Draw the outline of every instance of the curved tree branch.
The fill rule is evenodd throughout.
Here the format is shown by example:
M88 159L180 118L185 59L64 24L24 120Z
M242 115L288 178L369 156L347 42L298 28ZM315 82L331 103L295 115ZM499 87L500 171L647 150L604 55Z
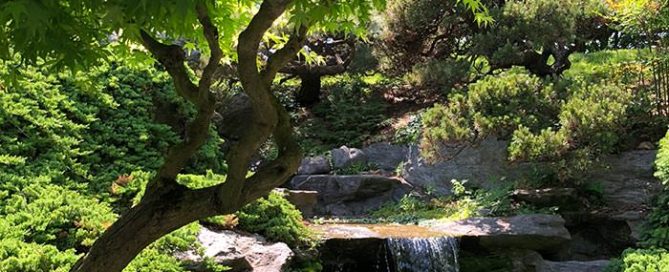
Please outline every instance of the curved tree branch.
M185 63L186 58L183 49L177 45L168 45L160 42L151 36L150 34L141 29L140 33L144 47L161 63L173 79L177 93L192 103L197 104L198 102L198 87L190 80Z
M261 73L261 77L265 84L271 84L271 82L274 78L279 70L289 61L294 58L296 54L300 51L306 39L307 34L308 26L302 25L295 32L284 46L269 57L267 64L265 68Z
M208 96L212 83L214 74L218 70L220 61L223 55L222 49L220 48L219 41L219 33L217 28L212 23L206 6L201 2L199 2L196 7L198 20L203 27L204 35L207 41L210 52L210 56L208 64L206 65L199 81L199 90L200 96Z

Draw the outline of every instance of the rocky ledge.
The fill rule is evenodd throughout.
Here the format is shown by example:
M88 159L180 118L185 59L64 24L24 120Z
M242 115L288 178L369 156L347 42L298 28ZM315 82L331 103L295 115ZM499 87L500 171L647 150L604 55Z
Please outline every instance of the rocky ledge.
M277 271L282 271L287 268L288 264L294 253L285 243L271 243L267 241L259 235L246 234L228 230L218 231L213 231L206 228L202 227L198 237L199 242L204 246L204 256L212 258L215 262L232 268L231 272L245 272L258 271L262 272ZM188 271L209 271L202 267L202 260L200 256L194 252L181 252L176 254L177 258L189 264Z
M290 190L313 191L318 192L317 202L313 210L316 215L338 216L351 216L367 214L371 210L376 209L390 201L397 201L410 190L411 186L397 178L375 175L305 175L303 176L296 176L286 185Z

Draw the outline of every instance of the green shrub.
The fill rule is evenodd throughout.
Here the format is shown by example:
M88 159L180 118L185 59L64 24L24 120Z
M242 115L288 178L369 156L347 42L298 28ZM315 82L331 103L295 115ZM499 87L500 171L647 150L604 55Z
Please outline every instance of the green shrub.
M559 129L546 128L536 135L523 126L514 131L509 148L509 159L516 161L549 161L554 162L554 168L561 180L569 179L577 173L587 170L592 159L599 154L610 153L616 150L620 143L621 135L625 134L625 127L627 115L627 108L631 103L631 96L629 91L620 85L605 83L593 85L582 85L571 88L571 95L561 107L559 117Z
M665 137L660 140L660 146L658 152L656 156L655 165L656 170L654 175L665 185L669 185L669 130L665 136Z
M511 198L512 187L503 187L487 190L481 189L474 191L470 190L465 187L463 182L452 180L452 189L453 195L446 197L431 197L429 196L421 198L414 195L406 195L400 201L393 203L388 203L371 213L372 217L377 221L387 222L408 223L416 223L422 220L431 219L459 220L475 216L505 216L517 214L534 213L553 213L552 209L538 209L532 206L521 203L514 203Z
M422 122L421 118L422 114L418 113L409 117L410 119L406 126L401 127L396 130L393 136L393 143L398 144L408 145L416 143L419 139L422 132Z
M445 60L432 60L425 63L420 63L414 66L411 71L406 76L407 81L413 85L425 87L429 87L438 88L447 93L451 89L457 85L468 81L470 73L470 63L464 59L459 60L447 59Z
M279 241L284 242L291 247L310 247L314 245L312 234L302 221L302 216L299 210L284 198L282 194L277 192L272 192L266 198L262 198L240 209L236 214L238 218L238 227L243 230L259 234L271 241Z
M663 249L628 249L624 251L620 260L614 260L606 270L608 272L637 272L660 271L669 271L669 252Z
M439 146L471 144L490 136L500 139L510 139L508 150L508 160L515 161L550 162L551 166L545 169L560 181L572 181L591 166L596 157L602 154L615 152L623 146L630 129L638 126L629 126L628 119L646 119L636 115L647 116L647 112L640 112L636 106L638 100L632 94L632 86L623 84L619 78L611 81L590 82L580 77L561 79L539 79L523 70L514 68L497 74L488 76L468 86L466 93L457 93L449 95L449 105L436 105L423 114L423 136L421 143L427 159L437 159Z
M518 127L523 126L533 132L549 126L555 123L560 104L561 88L553 88L553 84L549 82L545 83L536 76L529 75L526 71L519 69L511 69L495 75L488 76L468 86L466 93L456 93L449 96L449 105L439 105L427 110L423 116L424 135L421 144L428 152L428 156L434 155L440 143L469 142L484 138L489 135L501 138L509 138Z
M0 236L1 241L0 246L0 268L6 272L66 272L75 263L79 256L75 254L73 249L65 251L59 251L56 247L49 245L45 245L29 242L25 242L20 239L8 239Z

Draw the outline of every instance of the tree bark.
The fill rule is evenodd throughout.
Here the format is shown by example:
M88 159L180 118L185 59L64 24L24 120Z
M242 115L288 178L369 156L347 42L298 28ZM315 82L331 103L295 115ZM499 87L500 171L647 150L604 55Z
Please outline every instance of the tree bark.
M214 206L215 191L211 189L195 190L190 190L184 187L175 187L160 193L155 193L150 197L144 199L120 218L96 240L95 244L87 254L75 264L71 271L104 272L121 271L146 247L163 236L181 227L199 219L222 213L229 213L239 208L232 205L224 208Z
M301 106L309 107L315 104L320 101L321 87L321 74L308 73L302 73L298 75L301 81L301 85L295 97L297 103Z
M142 30L141 34L144 45L165 68L173 79L177 93L196 106L198 115L186 125L184 140L171 147L167 154L163 165L147 186L145 194L140 203L123 215L97 239L89 251L71 268L71 272L120 272L146 247L161 237L194 221L215 215L230 214L252 201L269 193L272 189L281 184L297 170L301 156L299 146L294 138L289 115L273 95L270 88L277 71L299 51L307 33L307 26L301 26L288 42L269 59L264 70L259 71L256 59L261 38L279 16L283 13L292 0L265 0L245 30L240 34L238 48L238 74L245 93L249 95L254 113L239 140L234 143L226 157L229 167L227 178L224 183L207 188L193 190L177 183L176 178L188 161L206 141L216 102L210 91L214 74L218 69L222 53L218 43L218 32L211 22L207 9L202 3L197 5L197 14L212 54L197 84L192 82L187 72L183 50L177 46L163 44ZM279 156L256 171L254 175L247 177L249 162L261 144L268 140L272 135L279 148Z

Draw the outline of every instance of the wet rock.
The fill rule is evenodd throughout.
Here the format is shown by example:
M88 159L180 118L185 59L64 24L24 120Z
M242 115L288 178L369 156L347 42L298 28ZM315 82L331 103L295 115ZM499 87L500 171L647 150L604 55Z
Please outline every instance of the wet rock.
M365 164L368 162L368 158L366 154L362 150L355 148L350 148L346 146L342 146L342 147L331 150L331 154L332 158L333 166L336 169L343 169L351 166L355 164Z
M324 156L316 156L314 157L306 157L301 161L301 165L299 166L297 174L300 175L327 174L332 170L331 167L330 162L328 158Z
M274 190L281 193L282 193L286 199L294 205L295 205L297 209L301 211L302 215L305 217L310 217L314 215L314 209L318 202L318 192L314 191L298 190L290 190L283 188L278 188Z
M593 261L566 261L560 262L544 261L542 265L537 270L537 272L603 272L610 262L609 260L595 260Z
M449 272L456 271L454 264L457 263L458 242L457 238L448 237L436 232L432 232L424 227L414 225L378 224L331 224L310 226L325 239L320 249L324 267L324 271L363 271L386 272L413 271Z
M233 271L253 271L257 272L274 271L283 271L294 254L289 247L284 243L270 243L266 241L261 237L257 235L242 234L234 231L222 231L218 232L202 227L198 237L199 242L204 246L204 256L213 258L217 263L232 267ZM202 261L200 257L193 252L184 252L176 254L177 259L190 263L195 267Z
M488 248L510 248L525 249L541 251L558 251L572 238L564 225L565 221L560 215L543 215L537 214L535 215L521 215L509 217L501 217L471 218L459 221L451 222L447 222L431 221L426 223L432 231L437 231L464 239L474 239L482 246Z
M379 271L386 272L394 271L390 269L392 255L390 256L384 239L372 238L365 238L363 239L353 239L349 240L343 239L334 239L325 241L320 247L321 257L320 259L323 266L323 271L350 272L359 272L366 271L375 272Z
M354 215L365 215L371 210L378 208L386 202L399 200L405 194L409 191L410 186L399 179L388 177L372 175L312 175L310 176L296 176L288 184L289 189L296 190L305 190L318 192L318 201L314 210L317 215L349 216Z
M368 158L368 163L381 170L393 171L402 163L407 160L409 150L407 146L398 145L394 145L387 143L377 143L367 146L361 150L365 153Z

